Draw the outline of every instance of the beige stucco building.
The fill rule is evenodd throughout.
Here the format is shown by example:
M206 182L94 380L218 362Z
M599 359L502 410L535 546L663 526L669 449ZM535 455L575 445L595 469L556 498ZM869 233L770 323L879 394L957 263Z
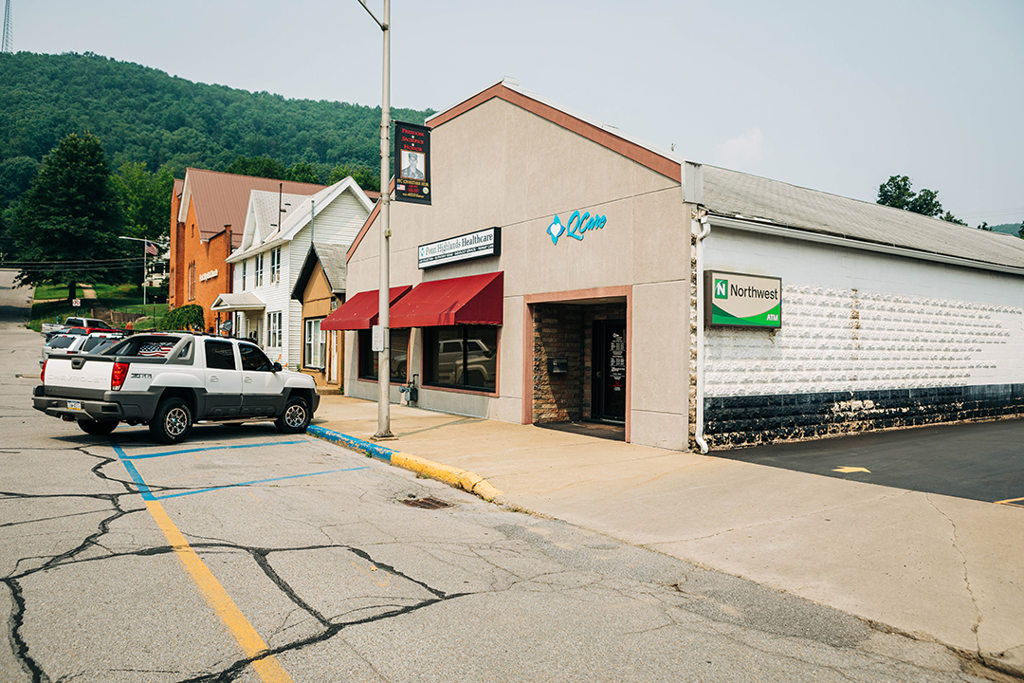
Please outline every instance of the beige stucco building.
M391 203L391 284L408 285L489 273L502 273L498 320L473 330L464 341L463 367L453 371L442 345L457 346L448 329L413 328L405 334L392 319L392 366L403 383L402 369L420 386L418 405L432 409L524 423L594 419L623 424L628 441L680 449L686 448L689 327L690 216L682 201L679 164L615 133L566 114L506 84L499 84L428 121L432 139L432 205ZM418 250L424 244L493 227L500 228L500 254L419 269ZM348 292L377 290L379 217L376 210L348 254ZM374 399L377 385L357 362L347 364L345 385L347 394ZM367 332L347 334L346 358L367 354ZM604 226L580 233L578 229L600 215ZM548 229L556 219L567 229L555 240ZM405 368L394 368L397 359L408 356ZM638 335L635 330L655 328L659 333ZM424 355L424 338L434 339ZM590 213L585 222L572 215Z

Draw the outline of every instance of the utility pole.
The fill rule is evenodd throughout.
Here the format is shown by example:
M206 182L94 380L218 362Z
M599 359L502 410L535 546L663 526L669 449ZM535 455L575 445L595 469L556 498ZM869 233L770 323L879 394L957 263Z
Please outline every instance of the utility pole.
M390 282L389 268L390 264L389 240L390 236L390 113L390 0L383 0L383 20L379 20L367 6L365 0L358 0L383 31L383 60L381 134L380 150L381 158L381 179L380 184L381 198L379 250L380 275L379 279L378 322L382 335L382 347L378 354L378 429L374 439L385 439L394 438L390 428L390 332L389 328Z

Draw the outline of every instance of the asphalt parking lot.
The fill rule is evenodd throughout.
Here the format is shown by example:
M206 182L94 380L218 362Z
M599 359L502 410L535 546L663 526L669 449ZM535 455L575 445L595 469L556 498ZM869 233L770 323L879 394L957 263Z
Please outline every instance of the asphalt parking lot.
M935 493L988 502L1024 507L1024 418L992 422L957 424L858 435L803 443L770 445L734 451L712 452L714 456L786 469L928 493Z

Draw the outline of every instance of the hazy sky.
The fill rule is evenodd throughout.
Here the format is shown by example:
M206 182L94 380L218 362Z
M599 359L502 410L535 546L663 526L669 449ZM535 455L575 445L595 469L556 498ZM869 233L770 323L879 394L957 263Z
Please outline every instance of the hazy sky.
M674 142L679 156L871 201L880 183L893 174L909 174L916 188L937 189L944 207L973 224L1020 222L1024 209L1024 0L849 0L708 1L488 0L393 1L392 12L392 105L443 110L507 76L547 99L666 150ZM356 0L268 2L264 0L181 0L165 3L135 0L12 0L14 50L52 53L88 51L157 68L191 80L296 97L380 104L381 32ZM378 15L383 0L367 0Z

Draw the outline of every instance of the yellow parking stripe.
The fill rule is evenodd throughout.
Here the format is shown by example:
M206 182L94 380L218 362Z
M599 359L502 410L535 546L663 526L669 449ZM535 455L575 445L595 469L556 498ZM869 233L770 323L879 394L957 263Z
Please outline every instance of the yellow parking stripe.
M1012 505L1010 506L1024 507L1024 497L1019 497L1021 498L1016 498L1003 500L999 501L995 501L995 504Z
M186 571L199 588L205 598L234 636L248 657L256 657L270 648L242 613L216 578L191 547L183 535L173 523L158 501L145 501L147 508L172 547ZM274 656L270 655L252 662L251 665L265 683L285 683L293 680Z

